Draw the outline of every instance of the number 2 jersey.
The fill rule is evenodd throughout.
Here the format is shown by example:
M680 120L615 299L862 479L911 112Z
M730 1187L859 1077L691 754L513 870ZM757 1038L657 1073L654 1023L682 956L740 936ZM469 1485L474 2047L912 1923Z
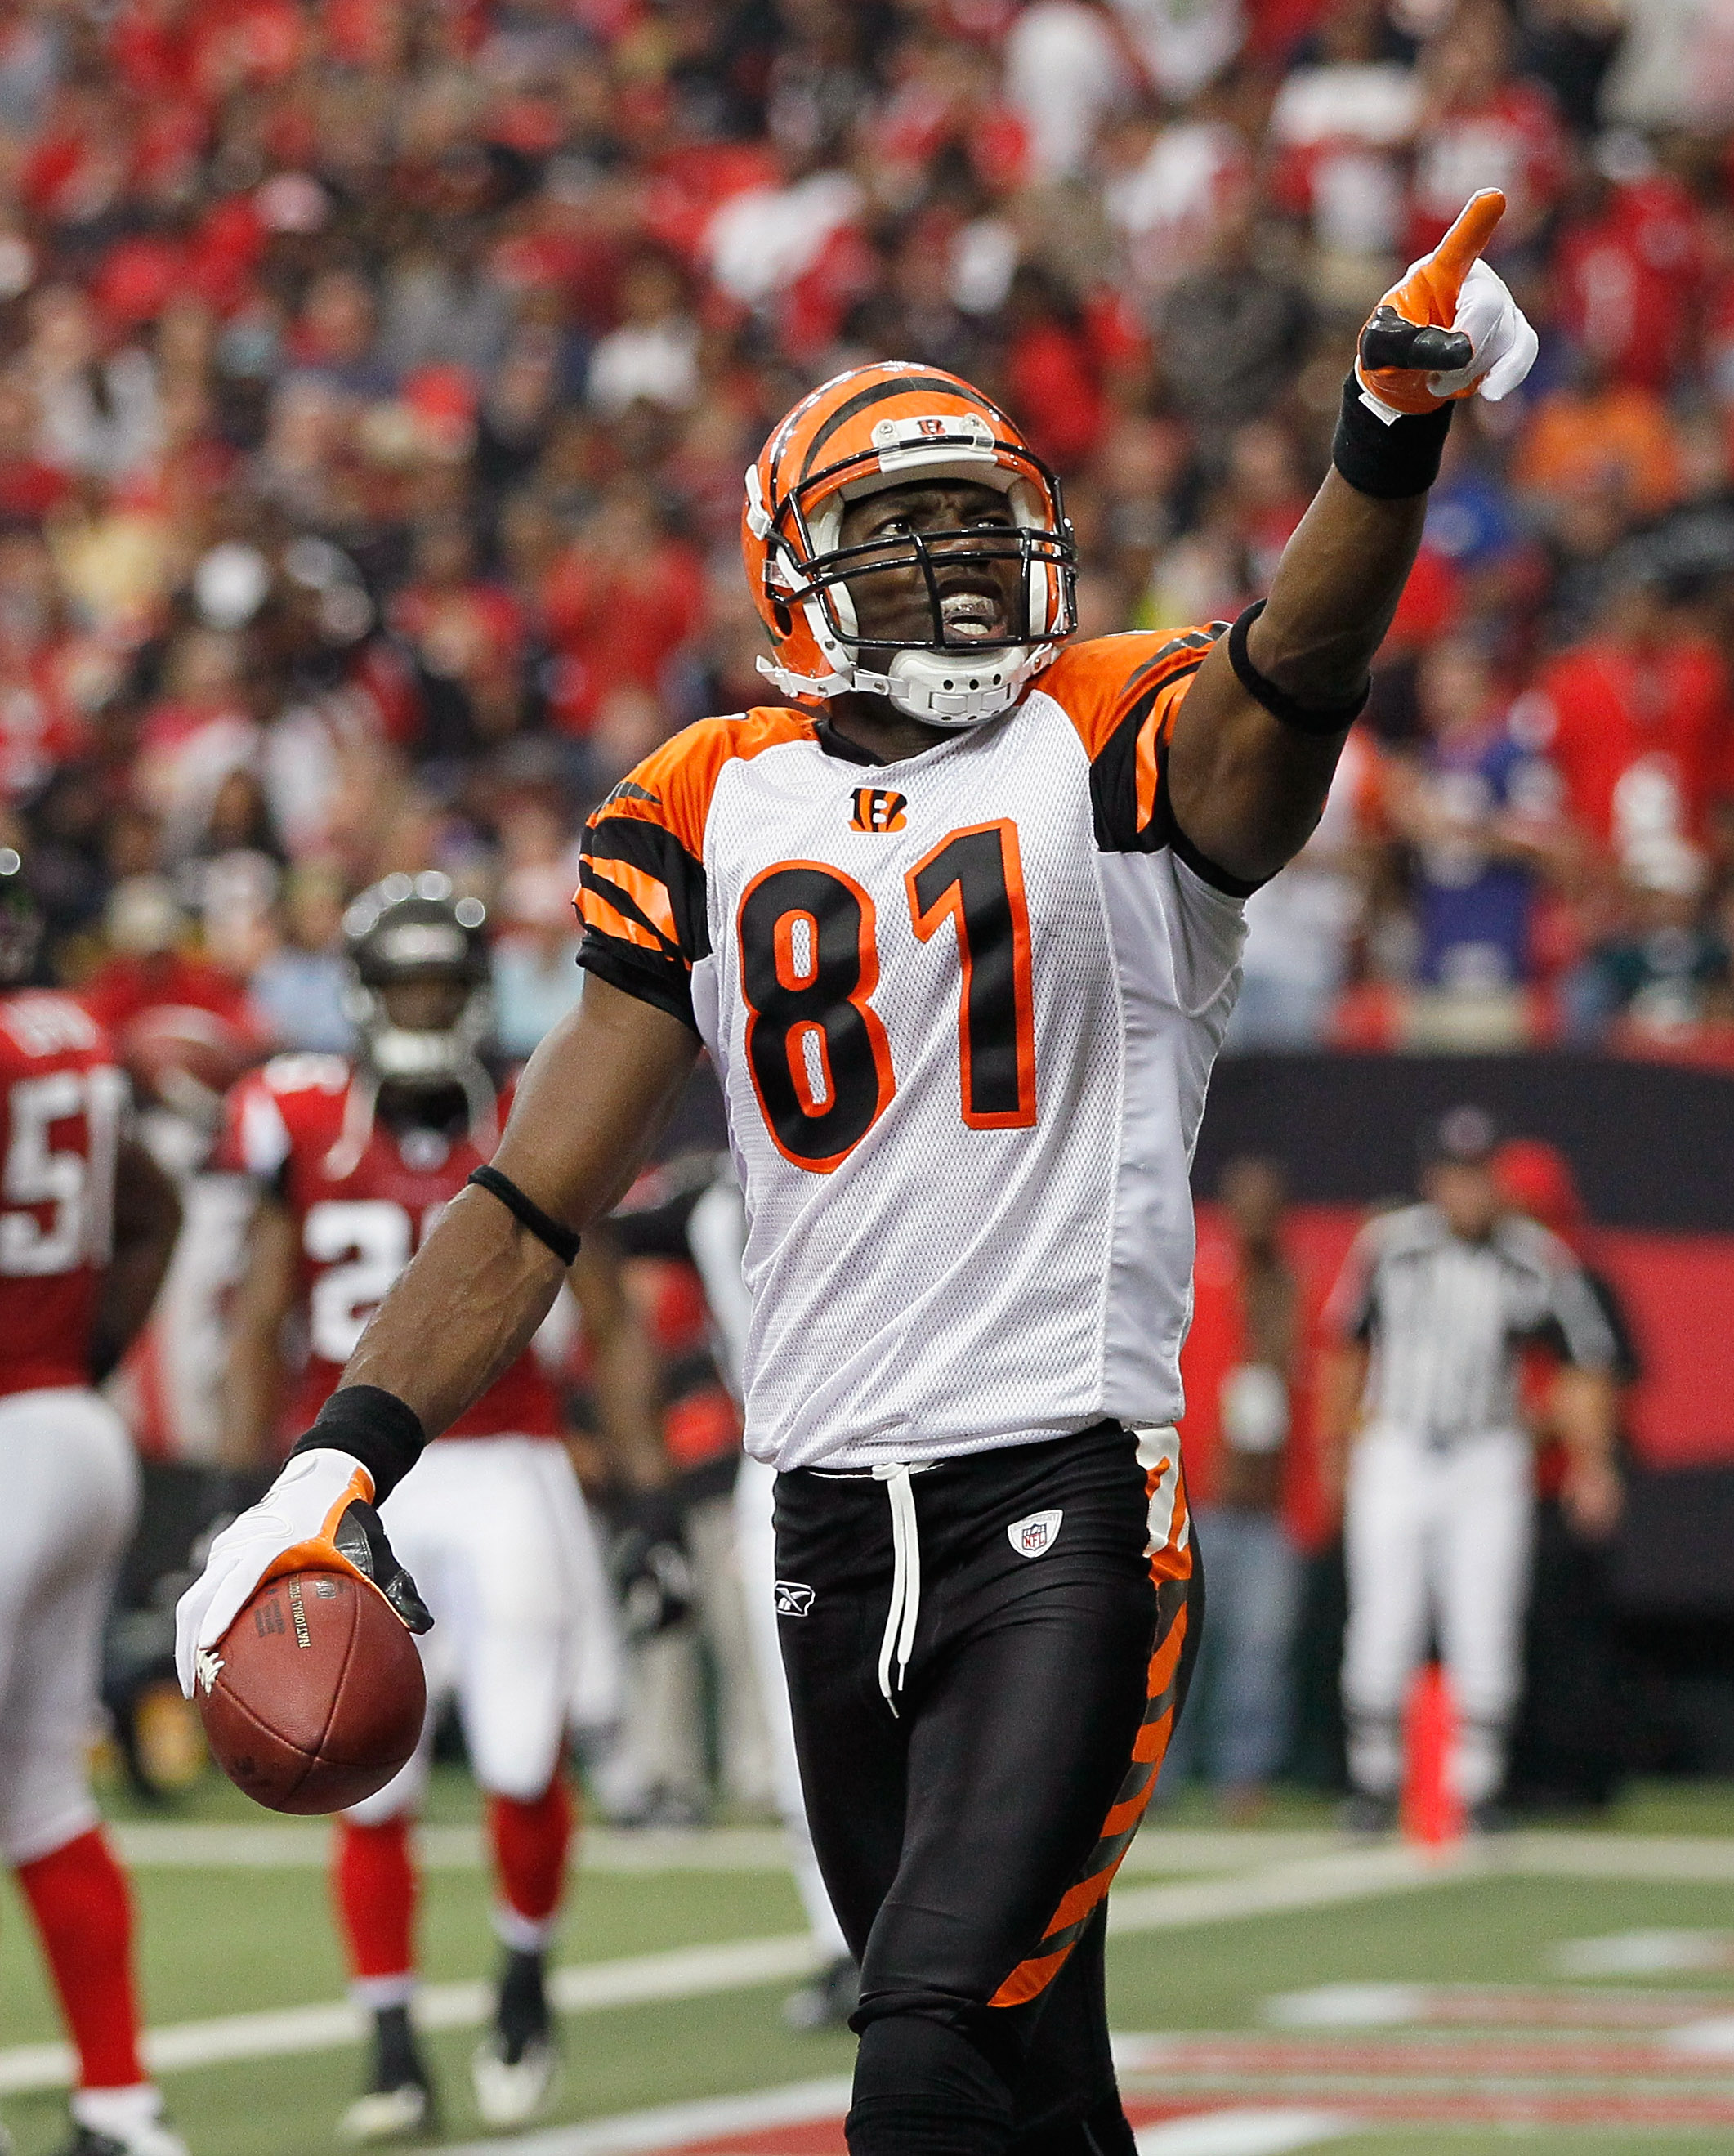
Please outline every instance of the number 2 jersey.
M374 1311L472 1171L489 1157L466 1134L451 1138L426 1129L397 1130L357 1113L352 1065L341 1057L304 1054L278 1057L240 1082L230 1094L218 1165L244 1173L290 1209L295 1228L308 1353L292 1396L290 1419L295 1431L306 1428L334 1388ZM446 1436L557 1435L560 1424L554 1389L531 1352L526 1350L446 1433ZM508 1096L499 1103L503 1127Z
M102 1276L110 1255L116 1146L128 1087L102 1028L70 997L26 990L0 997L0 1394L90 1383L90 1334Z
M715 1057L750 1222L743 1267L752 1303L745 1374L747 1450L784 1469L926 1460L1053 1438L1111 1415L1134 1425L1172 1423L1182 1411L1177 1356L1189 1318L1193 1229L1188 1176L1210 1070L1236 994L1245 887L1203 862L1172 824L1165 781L1168 730L1219 626L1172 637L1114 636L1064 650L1015 710L899 762L880 765L811 714L776 706L694 725L652 754L593 814L585 835L578 901L588 970L694 1025Z

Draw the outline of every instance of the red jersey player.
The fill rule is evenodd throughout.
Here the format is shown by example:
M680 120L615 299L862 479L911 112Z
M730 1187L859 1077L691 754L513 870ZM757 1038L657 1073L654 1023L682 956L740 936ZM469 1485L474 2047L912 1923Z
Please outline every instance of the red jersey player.
M542 1970L566 1870L572 1809L560 1765L568 1717L593 1724L612 1717L617 1671L611 1610L594 1538L565 1448L555 1392L532 1353L514 1360L441 1443L428 1474L387 1510L392 1536L437 1621L423 1642L433 1706L421 1750L384 1791L342 1817L335 1841L335 1893L358 2000L373 2013L375 2039L370 2085L341 2122L345 2138L368 2143L416 2133L431 2123L434 2094L409 2025L415 1891L408 1831L426 1786L434 1705L455 1692L473 1769L487 1797L498 1889L495 1922L505 1953L495 2025L473 2062L477 2102L488 2124L514 2125L532 2116L551 2093L556 2067ZM235 1306L223 1422L231 1465L267 1458L281 1418L285 1322L300 1312L308 1348L288 1407L296 1429L321 1406L376 1306L442 1211L495 1149L508 1105L480 1057L488 1017L483 907L433 872L391 876L354 901L346 918L362 1050L356 1064L332 1055L285 1055L242 1082L231 1096L226 1152L260 1192L247 1267ZM615 1268L591 1245L570 1275L595 1357L606 1434L629 1480L647 1486L664 1474L649 1350L627 1315Z
M69 996L22 987L34 973L41 926L18 851L0 846L0 1455L7 1462L7 1532L0 1540L0 1847L33 1913L79 2060L69 2156L187 2156L140 2061L126 1882L100 1829L83 1760L95 1711L102 1625L138 1504L138 1473L126 1430L92 1385L110 1372L146 1317L167 1265L180 1219L173 1185L121 1125L128 1090L103 1029Z

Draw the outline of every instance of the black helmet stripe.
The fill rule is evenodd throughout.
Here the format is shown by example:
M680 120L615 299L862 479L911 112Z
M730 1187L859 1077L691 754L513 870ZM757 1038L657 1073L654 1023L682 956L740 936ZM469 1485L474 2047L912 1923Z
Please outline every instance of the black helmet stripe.
M983 412L1009 426L1008 416L982 394L953 377L934 375L908 375L874 384L856 393L837 408L816 432L803 456L800 477L803 483L811 475L819 452L837 431L855 415L879 403L918 390L929 389L967 398Z

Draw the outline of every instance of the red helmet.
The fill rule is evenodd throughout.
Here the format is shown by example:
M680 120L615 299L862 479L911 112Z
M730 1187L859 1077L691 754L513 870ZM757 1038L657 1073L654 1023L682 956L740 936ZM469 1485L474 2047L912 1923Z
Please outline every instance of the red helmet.
M1075 553L1058 481L998 407L957 376L913 362L883 362L849 370L808 394L779 422L747 475L741 542L748 579L776 654L759 667L788 696L818 701L855 690L886 696L900 709L932 725L967 727L1008 708L1076 624ZM1003 492L1017 518L1010 529L911 534L906 542L843 548L838 542L845 503L920 479L968 480ZM965 641L948 637L930 555L937 544L946 562L1020 562L1023 617L1006 639ZM894 654L885 673L863 668L849 578L915 568L926 581L931 635L889 646Z
M1569 1163L1560 1149L1537 1139L1511 1139L1501 1145L1493 1157L1493 1172L1505 1200L1575 1247L1581 1241L1589 1220Z

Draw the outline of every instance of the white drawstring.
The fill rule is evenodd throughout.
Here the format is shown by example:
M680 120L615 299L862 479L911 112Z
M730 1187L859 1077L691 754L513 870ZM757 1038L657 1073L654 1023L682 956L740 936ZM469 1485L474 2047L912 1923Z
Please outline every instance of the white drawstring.
M890 1604L879 1657L879 1686L895 1717L898 1713L892 1679L893 1657L895 1661L895 1692L901 1692L913 1645L921 1599L921 1578L918 1525L908 1463L876 1465L873 1477L887 1486L891 1512L894 1566Z

